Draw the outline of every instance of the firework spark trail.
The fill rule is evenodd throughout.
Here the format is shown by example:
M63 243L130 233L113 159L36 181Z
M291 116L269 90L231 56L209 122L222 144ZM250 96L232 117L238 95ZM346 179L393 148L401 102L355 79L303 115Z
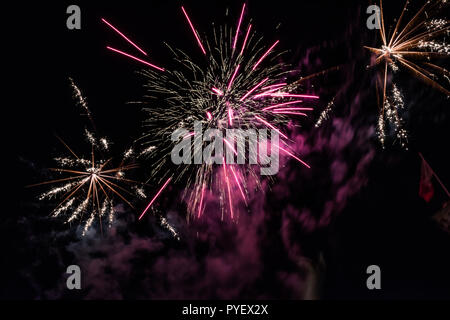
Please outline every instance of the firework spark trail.
M164 189L165 189L172 179L173 178L169 178L160 189L154 197L150 202L146 208L139 217L138 220L141 220L144 215L145 215L148 210L152 205L154 202L159 196Z
M279 90L279 88L272 88L274 89L269 89L252 97L252 99L257 99L263 97L271 97L271 94Z
M238 64L233 74L233 75L230 80L227 88L229 91L237 74L239 70L240 65Z
M280 146L278 146L279 150L280 150L286 153L286 154L290 156L305 166L309 169L311 168L308 164L299 158L289 151Z
M107 25L113 30L117 33L128 42L143 54L146 56L148 55L147 53L132 41L120 31L110 23L103 18L101 18L101 21L105 23Z
M250 95L262 85L270 79L266 78L263 80L247 92L240 100L241 102L245 101L246 98Z
M93 211L92 212L83 229L82 236L85 236L87 232L91 226L95 218L96 213L97 212Z
M221 92L221 90L214 87L212 89L213 92L220 96L223 96L224 94L222 90Z
M232 220L234 219L234 215L232 199L231 194L230 184L227 172L227 167L224 157L223 159L223 168L225 180L227 188L229 205L230 215L230 216Z
M262 88L263 90L267 90L271 89L276 90L287 85L287 83L277 83L279 84L275 84L267 86Z
M266 107L262 109L262 111L266 111L277 108L289 105L301 103L304 102L301 100L294 100L296 101L292 101L278 104Z
M290 111L311 111L315 109L311 108L295 107L290 107L292 108L276 108L272 110L271 111L275 113L277 112Z
M93 120L91 112L89 108L86 100L83 95L81 91L75 83L72 78L69 77L69 81L71 86L74 93L74 97L77 101L78 105L83 109L86 114L86 115L90 121L93 128L95 131L95 124Z
M203 183L202 188L200 202L198 212L198 218L200 218L202 214L203 208L203 204L204 196L206 187Z
M259 117L260 116L255 116L256 119L264 124L268 127L275 131L283 137L283 138L287 139L289 138L278 129L274 126L265 120Z
M87 207L89 202L89 198L86 198L73 212L72 214L67 221L67 223L69 223L71 222L79 216L81 212L83 212Z
M237 185L244 201L247 205L247 200L244 192L240 183L237 175L235 171L233 166L230 166L230 168L232 172L235 179Z
M106 48L112 51L120 54L125 56L142 63L156 69L160 71L165 71L164 69L148 62L136 57L132 55L119 50L111 47L109 46L106 47Z
M246 46L249 35L251 31L252 25L250 24L247 30L246 35L244 39L244 40L240 53L241 57L243 53Z
M198 43L204 55L206 55L206 52L200 39L197 32L194 27L188 15L183 6L181 8L191 28L192 32L193 32Z
M245 9L245 4L244 2L242 9L238 24L236 31L236 34L234 38L233 48L233 52L236 47L237 40L239 35L240 28L242 21Z
M273 110L272 113L275 114L293 115L296 115L303 116L307 117L307 114L293 111L281 110Z
M334 104L335 96L327 105L323 111L321 113L315 125L316 128L322 125L322 123L328 119L332 110L334 106Z
M59 216L59 214L68 210L73 204L75 200L76 199L72 198L63 205L58 208L54 211L52 216L55 218Z
M447 19L435 19L434 16L444 11L447 1L427 1L406 25L401 29L403 20L408 10L409 1L406 1L404 7L392 33L389 38L386 34L382 1L380 0L381 16L381 26L380 33L382 40L381 48L364 47L375 55L374 67L380 65L381 75L377 79L377 93L381 98L378 122L378 137L383 147L386 135L386 123L393 127L394 131L402 146L406 148L407 133L403 127L403 123L398 106L403 106L403 99L399 90L394 81L388 77L388 71L397 72L401 66L425 83L449 96L450 91L438 82L439 78L448 79L448 70L429 62L435 58L449 58L449 45L438 37L449 34L450 27Z
M204 140L196 135L195 123L200 123L201 130L214 129L224 130L234 128L241 130L272 129L284 139L288 140L288 136L279 129L288 124L294 117L307 115L302 111L312 111L311 107L300 108L297 104L302 103L299 99L306 100L317 100L318 96L311 94L301 94L296 92L300 87L296 78L292 84L288 79L291 75L295 76L291 68L279 60L281 53L275 54L274 49L279 43L279 39L267 48L261 44L262 38L256 37L251 24L247 25L239 55L234 54L240 40L240 30L245 28L244 18L246 6L242 5L236 30L221 27L213 29L212 43L207 37L201 39L184 7L180 7L202 52L207 57L199 64L181 50L166 44L180 68L161 73L151 68L144 69L141 73L148 82L144 85L149 92L141 103L149 115L144 124L147 130L140 139L150 146L140 153L151 165L149 180L166 176L172 177L165 182L140 216L140 220L154 203L170 181L184 184L183 197L187 204L188 213L195 217L200 217L205 204L205 194L207 190L219 198L222 214L227 211L233 220L237 217L233 203L232 192L239 192L247 204L246 189L251 180L257 189L262 185L257 171L258 158L243 166L222 166L222 171L217 165L202 163ZM170 155L175 143L169 138L176 129L185 129L188 133L181 138L191 144L191 165L175 166L170 162ZM222 138L226 149L238 156L236 149L226 138ZM282 153L299 160L299 158L288 151ZM246 149L245 143L237 141L239 148ZM251 154L243 156L247 161ZM135 57L125 54L129 59Z
M279 40L277 40L263 55L253 67L253 71L256 70L256 69L259 65L264 59L273 49L279 42Z

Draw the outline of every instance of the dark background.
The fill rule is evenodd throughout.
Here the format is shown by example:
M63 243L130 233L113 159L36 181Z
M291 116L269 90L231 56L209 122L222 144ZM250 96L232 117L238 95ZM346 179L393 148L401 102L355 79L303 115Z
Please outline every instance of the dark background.
M13 57L4 62L12 72L9 81L14 87L5 94L9 97L4 127L13 124L3 137L11 147L4 151L4 157L13 160L13 170L5 169L10 182L3 184L7 191L6 208L2 214L2 274L7 278L2 284L1 298L35 298L33 288L18 271L28 267L33 274L32 256L46 247L36 248L33 242L54 227L59 228L57 222L28 228L21 227L16 221L35 213L29 209L37 194L23 186L40 180L43 168L50 167L52 157L62 149L53 134L61 135L75 150L83 129L82 121L71 97L72 93L67 78L71 76L87 98L100 132L109 136L116 146L126 146L132 138L140 136L142 114L137 106L126 104L142 95L141 80L135 73L142 65L105 50L106 44L132 52L126 43L99 20L104 17L117 26L149 52L149 59L157 65L171 67L161 42L166 41L184 49L192 55L200 54L180 9L181 1L76 1L82 12L82 30L66 30L66 7L73 2L64 1L59 3L43 2L29 4L19 3L5 13L9 25L4 48ZM377 153L367 173L367 183L326 230L307 238L311 251L322 251L326 253L327 268L323 297L329 299L401 299L408 298L435 299L450 298L450 237L436 226L430 218L446 200L436 184L436 195L431 203L426 203L418 196L420 162L416 152L421 151L444 183L450 182L448 146L449 129L448 98L406 75L400 79L410 104L407 127L410 132L409 150L401 150L395 143L382 150L375 140L367 142L377 145ZM376 101L370 73L365 68L370 58L361 45L378 43L378 33L365 28L367 1L281 1L276 2L248 1L248 8L255 27L269 42L279 38L283 49L291 49L291 64L301 59L310 48L314 48L308 73L341 64L354 66L353 79L336 78L351 83L342 101L349 100L362 89L371 98L361 102L358 115L369 125L376 122ZM242 5L241 1L183 1L198 31L208 30L211 22L234 24ZM382 291L369 292L365 286L365 268L371 264L380 265L382 272ZM321 94L330 99L338 86L331 76L322 83ZM389 22L397 16L403 5L402 0L385 4ZM39 278L43 286L52 278L51 270L44 270ZM341 116L350 110L343 104L335 113ZM230 18L223 14L230 7Z

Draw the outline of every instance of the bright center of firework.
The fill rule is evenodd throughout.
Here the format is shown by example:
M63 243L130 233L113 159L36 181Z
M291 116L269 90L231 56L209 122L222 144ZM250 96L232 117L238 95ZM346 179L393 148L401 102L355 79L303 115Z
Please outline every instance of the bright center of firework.
M384 55L388 55L388 56L392 54L393 51L391 47L387 46L382 45L384 46L382 46L382 51Z

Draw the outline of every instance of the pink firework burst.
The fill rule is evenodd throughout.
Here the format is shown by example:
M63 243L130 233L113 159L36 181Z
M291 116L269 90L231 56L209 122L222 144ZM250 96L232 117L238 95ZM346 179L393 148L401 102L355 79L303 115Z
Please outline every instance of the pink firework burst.
M279 135L280 143L273 144L268 135L258 141L256 149L276 146L276 153L293 159L306 168L311 168L293 150L287 125L306 116L306 112L312 110L312 103L319 98L315 94L299 92L298 79L289 80L294 70L280 60L281 53L275 51L283 45L276 39L266 42L253 31L251 23L246 25L246 5L244 4L237 19L236 28L223 26L213 29L211 40L198 32L186 8L181 7L181 17L187 25L186 37L192 37L192 41L202 52L197 61L178 48L167 46L179 67L174 70L157 66L150 62L148 55L114 26L102 19L110 28L120 35L145 57L140 58L124 51L108 47L111 51L147 66L141 73L145 78L146 98L140 102L148 115L144 123L145 130L141 139L146 149L142 152L150 166L151 178L159 187L138 219L143 218L171 183L183 185L183 194L189 214L200 219L212 194L219 201L222 215L236 221L239 216L239 208L248 204L250 193L261 188L261 179L258 170L263 164L260 155L252 157L250 141L237 139L223 135L221 141L223 152L219 159L211 162L201 161L206 147L216 144L200 133L209 130L223 131L234 129L249 132L265 129ZM183 140L189 151L183 164L174 164L171 157L174 148ZM174 132L184 129L184 133L177 139L173 139ZM243 149L245 154L239 159L239 154Z

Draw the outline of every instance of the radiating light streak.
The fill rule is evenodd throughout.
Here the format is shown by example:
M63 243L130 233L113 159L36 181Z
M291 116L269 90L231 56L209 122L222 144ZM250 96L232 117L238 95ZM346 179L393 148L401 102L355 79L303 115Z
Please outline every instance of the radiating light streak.
M195 135L195 132L191 132L189 133L182 138L185 139L186 139L190 137Z
M294 94L287 93L271 93L270 96L275 97L287 97L304 98L315 99L319 99L319 96L313 95Z
M235 37L234 40L233 46L233 50L235 49L237 41L239 34L239 32L241 24L243 17L244 12L246 4L244 2L242 9L238 24Z
M244 191L243 190L240 183L237 175L233 167L234 166L230 166L231 170L233 174L237 185L239 189L245 203L247 203L247 202Z
M138 58L134 56L119 50L108 46L106 48L110 50L118 53L135 60L149 66L159 70L161 71L165 71L164 69L152 64L148 62Z
M205 186L203 183L202 187L200 203L199 205L198 218L200 218L203 210L203 202L205 190Z
M288 139L289 138L278 129L265 120L259 117L260 116L255 116L255 118L264 124L272 129L278 133L283 137L286 139Z
M304 108L295 107L291 108L282 108L272 109L272 112L278 111L276 112L283 111L312 111L315 109L311 108Z
M215 93L220 96L223 96L223 91L220 90L220 89L213 87L211 90Z
M270 89L263 92L252 97L252 99L256 99L257 98L271 96L271 94L279 90L281 88L273 88L275 89Z
M282 87L288 84L286 83L278 83L280 84L275 84L267 86L262 88L263 90L277 88Z
M278 146L280 150L284 151L287 154L305 166L309 169L311 168L308 164L293 154L287 150L280 146Z
M259 87L267 81L268 81L268 78L266 78L263 80L254 87L243 96L240 100L241 102L243 101Z
M279 42L279 40L277 40L264 54L253 67L252 70L255 70L257 67L263 60L272 50Z
M272 113L277 114L296 115L298 115L307 117L307 114L293 111L279 111L273 110L275 111L272 111Z
M171 178L169 178L164 184L158 192L151 201L146 208L142 213L138 219L139 220L143 219L142 218L158 197L163 190L164 190L171 180Z
M230 89L235 78L237 74L240 67L240 65L238 64L229 82L227 89L230 90Z
M230 215L232 220L234 219L234 216L232 202L230 185L228 176L225 161L224 157L223 160L223 167L225 179L227 187L229 204L230 211Z
M211 112L207 111L206 114L208 120L211 121L212 120L212 116Z
M233 145L225 138L223 138L223 140L225 143L230 149L230 151L231 149L236 156L238 155L238 154Z
M228 107L228 111L229 125L232 126L233 124L233 111L231 107Z
M245 36L243 44L241 50L240 55L242 55L244 50L249 36L252 26L251 24L250 24L247 30L246 36Z
M132 45L143 54L146 56L147 56L147 53L133 42L121 32L115 27L110 23L103 18L101 18L102 22L103 22L107 25L117 33L128 42Z
M188 15L183 6L182 5L182 10L193 32L200 47L204 55L205 54L206 56L206 52L196 31Z
M284 103L278 104L263 108L262 111L265 111L284 106L300 103L303 101L301 100L295 100L297 101L292 101Z

